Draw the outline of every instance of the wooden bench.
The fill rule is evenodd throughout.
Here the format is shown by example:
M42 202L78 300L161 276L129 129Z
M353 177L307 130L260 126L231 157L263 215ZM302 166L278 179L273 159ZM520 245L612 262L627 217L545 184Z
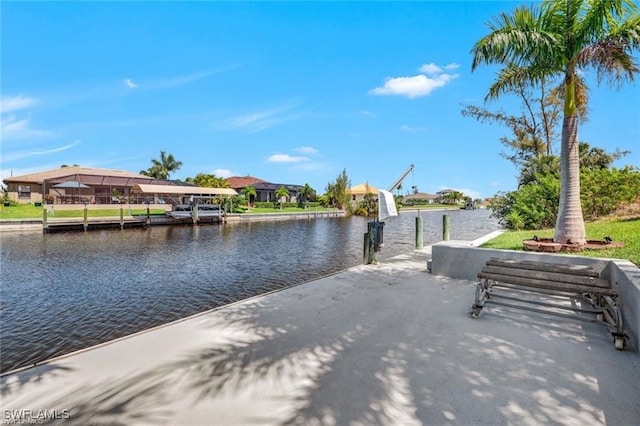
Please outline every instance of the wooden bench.
M475 301L469 311L470 317L477 318L486 304L491 304L589 321L604 324L612 334L615 348L621 350L626 346L626 340L621 313L617 303L618 291L606 280L602 279L599 273L589 266L570 265L522 260L491 258L477 275L479 281L476 288ZM584 302L581 307L574 303L576 299Z

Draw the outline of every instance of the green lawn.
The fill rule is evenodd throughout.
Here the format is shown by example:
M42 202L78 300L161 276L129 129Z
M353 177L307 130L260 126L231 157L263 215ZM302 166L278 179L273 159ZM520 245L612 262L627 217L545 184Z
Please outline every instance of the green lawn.
M0 219L38 219L42 218L44 208L35 206L31 204L22 204L13 206L0 206ZM88 210L88 217L119 217L120 213L120 207L116 205L114 208L109 208L92 210ZM84 217L84 206L78 206L78 208L73 210L55 210L54 215L49 214L49 217L64 218ZM132 215L141 215L146 214L146 209L132 209ZM164 209L151 209L150 214L164 214ZM129 216L129 208L124 206L124 214Z
M282 209L276 208L259 208L255 207L257 208L252 208L244 213L254 213L252 214L261 213L305 213L324 212L335 211L337 210L332 208L314 207L310 208L305 210L305 209L297 207L286 207Z
M23 204L12 206L0 206L0 219L38 219L42 218L42 207L37 207L31 204ZM307 213L334 211L336 209L324 208L310 208L306 210L298 207L289 207L281 210L278 208L252 208L247 213ZM88 210L88 217L119 217L120 213L120 206L116 204L113 208L109 208L94 210ZM78 204L78 208L73 210L56 210L53 217L60 218L84 217L84 207ZM146 209L132 209L132 215L141 215L146 214ZM156 215L164 215L164 209L151 209L151 214ZM129 209L125 204L124 209L124 214L129 216Z
M607 249L591 250L584 250L575 254L583 256L626 259L631 261L636 265L640 266L640 218L632 218L634 219L611 220L604 220L585 224L588 240L602 240L605 236L609 236L615 241L624 243L624 247ZM540 237L553 237L553 229L547 229L538 231L509 231L485 243L482 247L490 248L516 250L523 250L523 240L527 239L531 239L534 235Z
M20 205L8 206L0 205L0 219L35 219L42 218L42 207L37 207L32 204L18 204Z
M416 204L414 205L404 205L400 206L400 210L414 210L421 209L419 210L438 209L460 209L461 205L441 204Z

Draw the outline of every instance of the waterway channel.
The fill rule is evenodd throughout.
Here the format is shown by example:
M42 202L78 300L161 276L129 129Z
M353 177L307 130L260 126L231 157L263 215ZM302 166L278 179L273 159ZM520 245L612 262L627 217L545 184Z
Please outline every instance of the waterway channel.
M2 282L0 288L0 371L5 372L94 345L256 295L315 279L362 263L364 234L368 219L360 217L333 218L196 226L160 226L141 229L110 230L48 234L36 232L6 232L1 235L0 253ZM424 211L403 213L386 221L384 232L384 246L377 258L381 260L415 250L415 219L419 214L424 220L424 245L442 240L442 215L448 214L451 224L451 239L474 239L500 228L487 210Z

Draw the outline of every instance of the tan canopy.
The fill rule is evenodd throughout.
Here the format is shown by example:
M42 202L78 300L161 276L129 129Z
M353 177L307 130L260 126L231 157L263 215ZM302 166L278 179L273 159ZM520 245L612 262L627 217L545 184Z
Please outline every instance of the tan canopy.
M239 195L236 191L230 188L217 188L188 186L166 185L146 184L136 184L130 189L134 192L146 194L165 194L188 195L224 195L228 196Z

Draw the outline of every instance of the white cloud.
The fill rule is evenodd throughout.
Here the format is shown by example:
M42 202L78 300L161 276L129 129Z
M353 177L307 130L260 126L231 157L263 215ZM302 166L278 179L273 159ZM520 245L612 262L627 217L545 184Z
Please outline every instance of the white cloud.
M80 139L73 142L59 147L38 151L27 151L17 152L10 154L5 155L2 157L2 161L14 161L36 156L48 155L68 150L80 144L81 143Z
M428 63L430 64L425 64L420 67L419 71L422 73L430 75L435 75L439 74L443 72L442 68L433 63Z
M5 113L25 109L31 107L38 103L36 99L20 95L18 96L4 97L0 99L0 113L5 114Z
M237 173L233 173L230 169L215 169L214 171L213 169L213 174L218 177L227 178L232 176L237 175Z
M445 86L448 82L457 77L456 75L442 74L434 78L430 78L424 75L419 75L407 77L388 78L383 86L371 90L370 93L376 95L394 95L405 96L409 98L415 98L430 95L432 91L437 88Z
M275 111L271 110L266 110L264 111L251 113L238 116L228 121L231 128L245 128L254 132L265 130L273 126L278 122Z
M407 125L402 125L400 128L401 131L408 132L415 132L422 131L427 129L428 128L423 126L417 127L415 127Z
M429 63L421 66L419 70L421 74L413 76L395 77L388 77L383 86L370 90L369 93L375 95L395 95L413 98L430 95L432 91L447 84L452 80L458 77L458 74L450 74L445 72L445 70L452 70L458 68L459 64L451 63L443 67L437 65L433 63Z
M309 157L299 156L291 156L287 154L274 154L267 158L267 162L282 163L295 163L309 161Z
M235 129L243 129L253 133L263 131L287 121L293 120L299 116L296 114L287 112L292 108L292 103L288 103L281 106L245 114L229 119L221 124L225 127Z
M434 63L428 63L430 64L425 64L420 67L419 71L424 74L431 75L438 75L442 73L446 70L451 71L460 67L460 65L456 63L451 63L446 65L442 67L437 65Z
M208 69L194 72L187 74L148 80L144 80L140 83L136 83L130 78L126 78L123 80L123 84L130 89L135 89L141 87L141 89L150 90L164 89L186 85L211 76L218 73L239 67L237 65L233 65L214 69Z
M4 115L0 121L0 127L3 140L23 138L37 138L49 136L52 134L50 131L35 129L30 126L30 118L25 118L19 119L12 115Z
M362 115L369 117L376 117L376 114L371 112L367 110L364 110L360 113L362 113Z
M302 146L294 149L295 151L305 155L317 155L319 151L316 149L312 147L306 146Z
M130 78L126 78L124 81L124 84L129 88L134 89L138 87L138 85L133 82Z
M18 96L3 97L0 101L0 110L2 114L0 120L0 130L3 140L25 138L37 138L49 136L53 133L49 131L33 128L30 124L30 113L21 110L29 109L39 103L37 99L20 95ZM16 114L20 114L19 118Z
M154 80L144 84L144 88L154 89L174 87L180 86L192 83L202 79L224 71L230 70L238 67L238 65L232 65L230 66L199 71L188 74Z

